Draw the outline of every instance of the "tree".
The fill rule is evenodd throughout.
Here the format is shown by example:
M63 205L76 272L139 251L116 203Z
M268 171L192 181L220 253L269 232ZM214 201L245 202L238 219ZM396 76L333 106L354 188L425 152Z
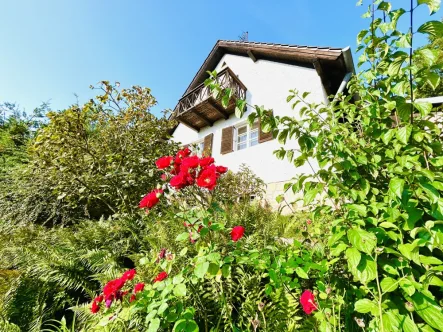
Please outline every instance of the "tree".
M97 218L118 213L133 213L140 198L156 179L158 174L154 167L154 161L161 155L175 150L175 145L168 140L168 132L173 124L164 117L158 118L149 111L156 102L149 89L136 86L129 89L118 90L119 84L113 85L104 80L98 88L102 93L95 100L91 100L82 106L76 105L60 112L48 112L49 123L38 132L31 150L32 172L37 179L50 182L58 199L74 208L83 210L86 216Z

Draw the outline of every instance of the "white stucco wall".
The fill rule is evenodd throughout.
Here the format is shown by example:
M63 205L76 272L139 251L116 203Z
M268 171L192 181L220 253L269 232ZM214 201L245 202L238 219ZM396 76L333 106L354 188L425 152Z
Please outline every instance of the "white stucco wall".
M324 102L326 97L320 78L315 69L301 67L268 61L260 60L254 63L249 57L245 57L226 54L217 65L216 70L220 71L224 62L239 78L247 88L247 102L252 105L262 105L267 109L273 109L275 115L297 116L298 109L292 110L290 105L286 101L290 89L296 89L302 92L307 91L311 92L308 98L309 101ZM280 145L276 139L224 155L220 155L222 128L245 122L250 109L241 120L232 115L228 120L219 120L211 127L202 128L198 133L182 124L179 124L173 135L173 139L184 144L190 144L202 139L210 133L214 133L212 154L217 164L226 166L235 172L242 163L246 164L260 177L267 183L286 181L290 179L298 173L312 173L308 167L297 169L286 160L280 161L273 155L273 151L279 149ZM292 141L285 146L291 148L298 148L297 143Z

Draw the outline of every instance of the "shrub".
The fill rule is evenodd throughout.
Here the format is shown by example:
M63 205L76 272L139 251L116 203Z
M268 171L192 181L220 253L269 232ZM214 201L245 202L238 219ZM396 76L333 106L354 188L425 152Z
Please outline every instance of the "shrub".
M60 219L50 211L55 207L61 207L76 217L98 218L115 214L133 214L137 211L134 202L138 200L147 188L154 184L158 172L151 167L160 155L176 149L175 145L168 140L168 129L173 125L165 118L157 118L150 113L150 109L156 102L147 88L135 87L120 90L106 82L101 82L100 89L104 93L82 106L76 105L60 112L49 112L47 125L39 131L31 148L31 160L25 179L17 179L9 199L10 211L33 211L35 201L45 202L41 210L35 213L35 221L43 222L49 219L53 222ZM17 208L24 204L23 208Z
M359 75L352 78L348 85L349 94L336 96L329 105L319 105L306 101L307 94L292 90L288 98L293 108L300 106L300 117L278 117L262 107L256 107L248 119L252 122L259 116L263 131L272 131L282 144L292 139L298 141L300 150L282 148L274 152L278 158L286 158L296 166L307 165L312 157L321 168L311 175L301 175L285 186L303 194L305 205L309 207L314 222L323 216L331 216L332 220L326 251L330 266L340 270L346 265L348 283L333 277L332 300L316 280L320 296L317 326L323 331L341 329L340 317L331 313L330 309L335 303L333 299L344 302L346 311L353 312L355 323L346 318L342 325L347 330L357 326L373 331L416 331L441 330L443 325L442 297L443 229L443 172L441 116L431 103L415 100L418 90L425 82L435 89L441 79L436 72L437 51L426 47L413 52L411 32L440 37L443 27L443 22L431 21L421 24L416 31L402 33L396 29L399 18L408 13L410 22L414 19L415 6L412 1L408 12L401 8L394 10L388 1L373 2L364 16L371 18L370 28L361 32L358 36L360 55L359 64L363 69ZM432 13L438 10L440 1L418 1L417 6L426 4ZM241 114L247 102L239 100L237 113ZM206 82L210 87L217 84L212 78ZM425 59L418 66L414 59ZM219 90L225 95L231 92Z

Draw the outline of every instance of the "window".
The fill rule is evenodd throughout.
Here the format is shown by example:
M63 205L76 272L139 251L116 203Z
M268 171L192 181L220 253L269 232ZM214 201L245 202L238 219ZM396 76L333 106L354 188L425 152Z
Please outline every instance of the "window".
M242 150L253 146L258 144L258 138L259 134L258 127L258 122L257 122L252 125L252 127L248 124L243 125L236 127L236 134L234 139L235 147L236 145L236 150Z
M203 140L198 142L197 142L193 144L195 147L195 151L192 152L195 152L200 158L203 154L204 150L204 142Z

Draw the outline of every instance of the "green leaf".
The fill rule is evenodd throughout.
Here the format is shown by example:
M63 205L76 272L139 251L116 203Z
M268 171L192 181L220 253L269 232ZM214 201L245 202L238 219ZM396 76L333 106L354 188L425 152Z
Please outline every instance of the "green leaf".
M189 239L189 233L185 232L180 234L176 237L176 241L181 241L179 242Z
M377 239L375 235L364 230L359 228L355 228L348 230L347 235L349 240L353 247L354 247L360 251L364 252L368 254L371 254L375 247L377 243Z
M213 276L217 275L219 271L219 265L218 265L214 263L210 263L208 270L209 274Z
M443 34L443 23L439 21L428 21L423 24L418 28L418 32L431 35L432 36L442 36Z
M398 282L394 279L390 277L387 277L383 279L380 284L381 287L383 292L391 292L397 289L398 287Z
M371 313L374 315L376 315L378 311L378 307L376 303L368 299L362 299L355 302L354 306L354 310L360 313Z
M402 65L403 65L404 61L404 59L403 57L395 59L389 66L388 69L388 75L391 76L396 76L398 75Z
M443 166L443 155L442 157L438 157L430 159L430 163L434 166L438 167Z
M173 291L174 295L178 297L185 297L187 289L185 284L180 284L176 285Z
M403 179L395 177L396 178L392 178L389 183L389 190L399 198L401 198L403 193L405 181Z
M359 265L361 258L361 253L355 248L348 248L346 251L346 256L349 268L351 271L356 270L358 265Z
M198 326L194 320L181 319L177 321L176 322L173 328L173 332L198 332L199 330Z
M420 264L419 261L419 253L418 248L415 244L409 243L405 244L400 244L398 245L398 249L402 255L410 260L412 260L418 264Z
M309 279L309 277L308 275L301 267L297 267L295 271L299 277L305 279Z
M159 318L155 318L152 320L151 321L147 330L147 332L155 332L159 329L160 325L160 320Z
M393 129L388 129L386 132L381 135L381 138L385 145L387 145L393 137L394 136L396 131Z
M203 278L208 270L209 266L209 262L205 261L197 264L194 271L195 276L196 276L199 278Z
M358 266L357 269L353 275L364 284L366 284L373 280L377 277L377 265L376 263L370 256L366 255L362 255L362 257Z
M441 78L439 77L441 76L434 72L428 72L426 75L426 80L429 85L430 85L433 90L436 90L440 83Z
M412 127L410 125L406 125L403 127L398 129L396 133L396 136L399 141L406 145L408 143L410 135L411 135L412 131Z
M431 203L436 203L438 200L440 196L438 190L434 188L431 184L423 182L422 183L421 181L420 186L426 193Z
M420 262L425 265L439 265L443 264L443 261L435 257L431 256L426 256L420 255L419 258Z
M429 7L430 13L431 14L433 14L437 12L440 8L440 4L441 0L419 0L417 1L418 5L425 4Z
M429 297L421 293L417 292L411 296L411 301L414 305L415 311L424 321L432 327L436 329L441 331L443 327L443 312L441 307L437 305L435 301Z
M414 294L415 292L415 288L411 281L407 279L401 279L399 283L400 287L404 290L403 291L410 296Z
M433 105L429 102L414 102L414 107L419 111L422 116L426 116L427 115L432 111Z

